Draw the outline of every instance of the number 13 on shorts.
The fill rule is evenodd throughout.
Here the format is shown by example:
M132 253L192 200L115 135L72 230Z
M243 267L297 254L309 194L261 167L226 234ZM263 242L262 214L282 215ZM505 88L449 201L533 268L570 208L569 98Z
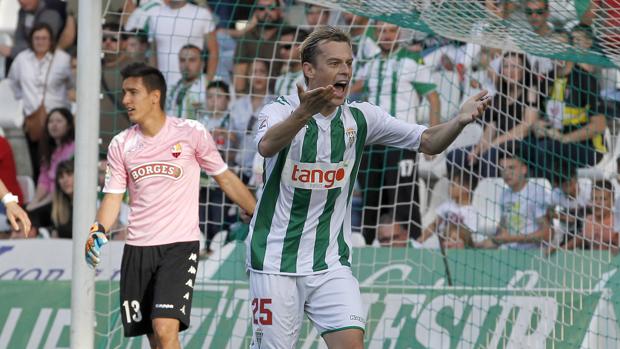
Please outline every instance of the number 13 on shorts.
M253 323L257 325L272 325L272 319L273 315L271 309L272 299L268 298L253 298L251 303L252 307L253 319Z

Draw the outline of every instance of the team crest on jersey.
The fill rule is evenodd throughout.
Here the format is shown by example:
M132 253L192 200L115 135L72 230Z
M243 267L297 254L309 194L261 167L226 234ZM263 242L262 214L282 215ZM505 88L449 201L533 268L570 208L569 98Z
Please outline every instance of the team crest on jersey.
M180 155L182 151L182 148L181 143L177 143L171 147L171 152L174 158L178 158Z
M347 138L347 146L350 147L354 145L356 140L356 130L352 128L348 128L345 133Z
M153 162L149 163L142 164L131 169L129 172L132 180L136 183L144 179L152 177L166 177L171 179L176 180L180 179L183 175L183 171L181 167L177 165L171 163L163 162Z

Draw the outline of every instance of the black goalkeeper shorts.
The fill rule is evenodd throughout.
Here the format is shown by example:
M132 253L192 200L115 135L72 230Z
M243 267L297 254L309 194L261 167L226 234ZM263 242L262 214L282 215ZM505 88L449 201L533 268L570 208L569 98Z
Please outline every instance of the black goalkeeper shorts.
M171 318L180 320L180 331L187 329L190 323L190 316L194 284L197 271L199 246L199 241L192 241L152 246L139 246L125 245L122 259L120 287L120 313L124 329L124 336L130 337L153 333L152 324L152 318Z

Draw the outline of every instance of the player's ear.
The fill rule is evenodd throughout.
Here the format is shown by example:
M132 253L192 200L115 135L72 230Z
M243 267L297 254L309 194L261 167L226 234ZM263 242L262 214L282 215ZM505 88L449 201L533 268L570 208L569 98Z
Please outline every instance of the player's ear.
M305 77L309 79L313 79L315 75L316 72L314 66L309 62L304 62L302 66L303 72Z
M155 104L159 105L161 97L161 91L155 89L150 92L150 94L152 103Z

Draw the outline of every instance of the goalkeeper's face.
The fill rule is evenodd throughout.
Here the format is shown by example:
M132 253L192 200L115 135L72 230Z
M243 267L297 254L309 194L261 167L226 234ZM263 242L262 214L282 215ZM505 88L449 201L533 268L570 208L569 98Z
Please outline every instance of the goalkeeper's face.
M349 87L352 74L353 55L351 46L346 42L340 42L331 41L319 44L319 52L314 59L314 63L304 62L304 74L308 79L308 89L312 89L332 85L335 87L335 96L331 101L333 105L339 105L343 104L349 91Z
M142 124L152 113L161 111L160 102L161 92L158 90L149 91L143 82L141 77L128 77L123 82L122 87L123 95L122 102L126 109L130 120L133 123Z

